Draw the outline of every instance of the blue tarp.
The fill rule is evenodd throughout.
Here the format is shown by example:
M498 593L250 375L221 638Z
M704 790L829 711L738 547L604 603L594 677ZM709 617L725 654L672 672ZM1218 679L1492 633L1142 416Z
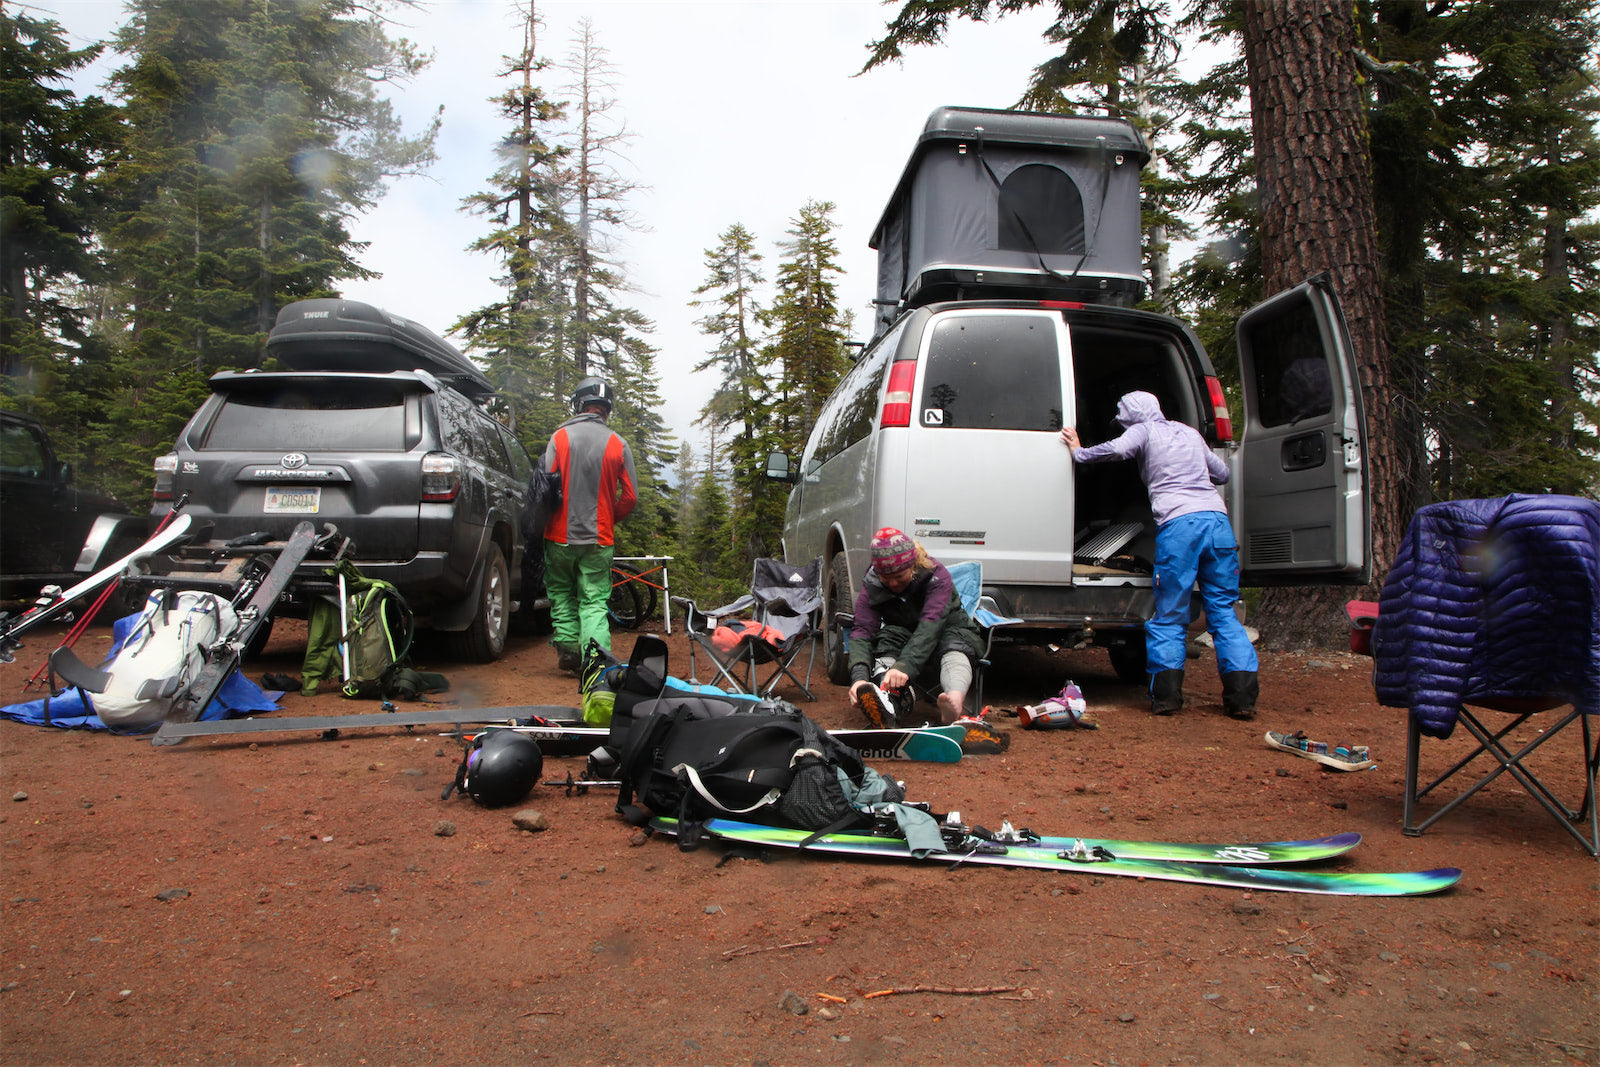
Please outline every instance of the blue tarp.
M48 725L61 728L104 730L109 729L93 711L91 698L74 686L48 699L48 716L44 699L0 708L0 716L32 725ZM278 710L282 692L265 691L236 670L228 676L218 694L200 717L203 721L224 719L253 713ZM115 622L113 628L114 641L107 662L121 647L138 615L130 615ZM153 732L156 727L151 726L139 733Z

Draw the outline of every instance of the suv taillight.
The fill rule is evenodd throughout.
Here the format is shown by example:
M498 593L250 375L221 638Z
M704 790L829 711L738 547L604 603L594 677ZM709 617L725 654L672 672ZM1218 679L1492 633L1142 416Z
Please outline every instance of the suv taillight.
M177 468L178 458L176 453L169 453L155 458L153 465L155 480L152 498L159 501L171 500L173 496L173 476Z
M1213 405L1218 442L1232 442L1233 432L1225 395L1219 380L1211 375L1205 378L1209 397Z
M916 359L897 361L891 364L887 386L885 392L880 427L909 427L911 418L911 400L916 371Z
M461 483L460 464L456 457L446 453L432 452L423 457L421 463L421 499L425 501L451 501L458 495Z

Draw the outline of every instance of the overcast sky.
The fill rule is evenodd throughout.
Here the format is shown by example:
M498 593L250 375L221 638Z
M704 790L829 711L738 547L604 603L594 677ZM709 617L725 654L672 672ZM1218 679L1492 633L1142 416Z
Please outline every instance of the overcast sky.
M866 243L930 111L942 105L1008 107L1020 97L1031 69L1052 53L1040 38L1047 16L1034 11L986 25L957 24L945 45L912 51L903 64L853 77L896 9L870 0L592 0L586 3L538 0L544 27L538 53L558 63L567 56L580 19L587 16L614 69L614 112L632 134L622 172L640 185L630 204L647 229L627 235L618 253L636 290L627 302L652 319L668 427L701 451L704 434L692 425L712 385L690 373L709 345L693 322L705 312L687 305L705 276L704 255L725 228L739 221L756 236L769 281L781 256L775 247L807 199L834 201L842 266L840 301L855 313L857 340L870 329L876 259ZM461 315L494 299L497 263L465 247L486 231L486 220L459 211L463 198L486 187L493 170L492 146L507 130L490 99L505 89L501 58L521 45L517 16L510 0L436 0L395 14L395 32L436 53L431 69L390 96L410 132L421 128L439 105L445 106L436 162L428 175L395 181L379 205L354 226L354 238L370 243L360 260L383 277L347 286L344 296L369 301L443 332ZM122 21L122 0L31 0L65 27L74 46L104 37ZM110 68L104 62L87 80L97 90ZM548 90L566 80L559 72L545 72Z

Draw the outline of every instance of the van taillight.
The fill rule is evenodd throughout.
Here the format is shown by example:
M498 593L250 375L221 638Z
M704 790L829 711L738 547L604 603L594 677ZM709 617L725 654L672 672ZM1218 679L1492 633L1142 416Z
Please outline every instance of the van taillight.
M909 427L911 418L911 398L915 380L916 360L903 360L892 363L884 398L880 427Z
M153 499L163 501L173 499L173 476L176 471L178 462L176 453L169 453L156 458L153 464L155 479L153 494Z
M432 452L423 457L421 463L421 499L425 501L451 501L459 494L461 482L459 461L453 456L446 453Z
M1233 438L1233 430L1224 392L1217 377L1209 376L1205 379L1210 399L1213 405L1217 437L1220 442L1231 442Z

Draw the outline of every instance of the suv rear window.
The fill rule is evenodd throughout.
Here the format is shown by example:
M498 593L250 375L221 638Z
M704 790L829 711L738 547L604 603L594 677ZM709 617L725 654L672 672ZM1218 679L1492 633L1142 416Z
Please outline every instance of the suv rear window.
M420 439L420 395L391 383L367 380L343 382L320 379L314 383L280 382L253 383L247 388L235 388L226 393L199 447L214 450L284 450L406 451Z
M956 315L941 317L934 325L925 367L927 376L923 391L921 425L927 428L967 428L1057 431L1062 425L1060 362L1054 319L1047 315Z

